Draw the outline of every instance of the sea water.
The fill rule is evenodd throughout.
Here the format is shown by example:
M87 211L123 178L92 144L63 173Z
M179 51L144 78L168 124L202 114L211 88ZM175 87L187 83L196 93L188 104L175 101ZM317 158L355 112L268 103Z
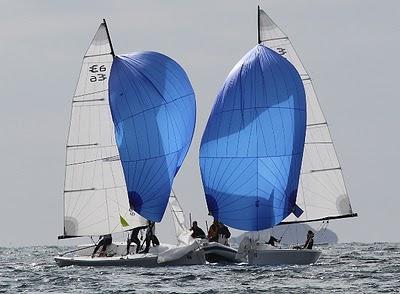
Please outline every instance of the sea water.
M320 247L324 253L316 264L303 266L249 266L244 264L234 265L221 265L213 264L181 267L143 268L101 267L101 268L72 266L61 268L56 265L53 258L56 254L71 248L59 247L40 247L0 248L0 293L14 293L18 292L37 293L152 293L156 292L165 293L253 293L257 292L284 293L398 293L400 289L400 243L376 243L370 244L350 243Z

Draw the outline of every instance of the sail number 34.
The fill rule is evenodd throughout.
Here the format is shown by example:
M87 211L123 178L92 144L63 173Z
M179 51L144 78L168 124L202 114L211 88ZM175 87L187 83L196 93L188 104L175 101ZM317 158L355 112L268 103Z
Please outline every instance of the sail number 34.
M90 82L94 82L103 81L107 79L107 77L105 73L103 73L107 70L105 65L103 65L93 64L93 65L89 67L89 71L94 74L90 76Z

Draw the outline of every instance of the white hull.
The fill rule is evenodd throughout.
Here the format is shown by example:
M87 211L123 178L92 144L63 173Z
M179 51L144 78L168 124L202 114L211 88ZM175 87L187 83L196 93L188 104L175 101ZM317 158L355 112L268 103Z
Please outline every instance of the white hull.
M54 258L56 262L60 267L73 265L78 266L113 266L136 267L150 267L171 266L196 265L205 264L205 254L203 249L199 249L197 244L193 244L185 246L173 246L163 244L157 247L152 247L149 253L143 254L134 254L124 255L126 252L126 244L120 243L113 243L107 251L108 257L100 257L96 256L92 258L91 253L94 247L88 248L81 246L85 249L78 251L79 255L67 257L68 256L58 256ZM129 251L132 253L132 249Z
M219 262L225 263L227 262L229 263L240 262L240 261L236 259L237 251L237 250L231 247L223 245L219 243L215 242L209 242L211 243L207 243L203 244L203 247L207 261L212 263Z
M318 250L306 249L300 249L302 250L294 249L250 249L248 253L248 263L251 265L306 265L314 263L318 260L322 252Z
M78 266L113 266L136 267L149 267L172 266L194 265L205 264L204 250L197 250L196 251L192 251L177 259L161 263L158 262L158 256L154 254L138 254L125 256L109 257L96 257L92 258L87 256L67 257L55 257L55 261L60 267L73 265Z

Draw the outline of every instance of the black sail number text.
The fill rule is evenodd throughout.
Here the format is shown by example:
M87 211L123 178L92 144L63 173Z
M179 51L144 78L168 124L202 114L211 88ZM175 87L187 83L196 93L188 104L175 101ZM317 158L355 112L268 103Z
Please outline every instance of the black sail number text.
M277 49L276 47L277 52L281 55L285 55L287 52L285 48L278 47Z
M103 81L107 79L107 77L105 73L107 69L105 65L94 64L89 67L89 73L90 71L93 75L90 76L90 82L99 82Z

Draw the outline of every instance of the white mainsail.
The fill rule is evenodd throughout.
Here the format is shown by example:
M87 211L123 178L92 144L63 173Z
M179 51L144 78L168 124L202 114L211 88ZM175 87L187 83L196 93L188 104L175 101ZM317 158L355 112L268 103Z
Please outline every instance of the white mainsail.
M78 83L72 102L71 120L66 149L66 166L64 196L64 237L102 235L124 231L139 226L146 224L146 220L136 214L131 214L129 207L126 185L117 147L115 142L114 127L109 106L108 87L108 80L113 60L113 52L105 21L100 26L84 57Z
M288 38L269 17L263 10L259 10L258 20L259 22L259 42L269 48L273 49L282 56L288 59L296 68L302 78L305 90L307 102L307 125L304 152L298 190L297 200L296 204L305 212L298 219L292 214L282 222L284 223L312 221L316 220L354 216L346 188L344 182L342 170L337 157L326 120L318 101L311 79L300 60Z

